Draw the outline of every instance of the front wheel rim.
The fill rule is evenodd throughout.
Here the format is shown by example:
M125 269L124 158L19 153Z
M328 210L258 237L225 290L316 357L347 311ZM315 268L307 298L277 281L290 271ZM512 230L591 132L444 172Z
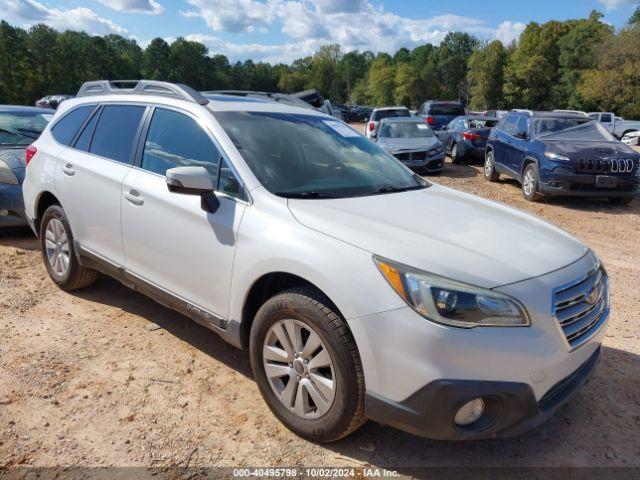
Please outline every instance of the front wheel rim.
M336 384L335 371L331 357L320 337L309 325L295 319L284 319L276 322L269 329L264 341L262 359L264 371L270 386L277 399L291 412L300 418L309 419L319 418L328 412L333 404L336 393Z
M491 175L493 170L492 161L492 157L489 153L485 161L485 175L488 179Z
M528 170L525 174L524 183L524 190L526 195L529 196L532 194L534 188L535 182L535 178L534 174L532 170Z
M60 220L53 218L48 223L45 232L45 249L48 261L51 268L57 275L62 276L67 272L69 265L70 254L68 238L64 226Z

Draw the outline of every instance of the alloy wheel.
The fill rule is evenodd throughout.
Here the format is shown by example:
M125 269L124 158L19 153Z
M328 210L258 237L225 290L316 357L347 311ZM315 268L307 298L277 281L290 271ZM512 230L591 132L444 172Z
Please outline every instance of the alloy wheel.
M493 171L493 163L492 154L487 154L485 161L484 173L486 178L490 178Z
M528 169L525 173L523 184L523 189L526 195L529 196L533 193L535 186L535 177L534 173L532 169Z
M69 267L70 251L68 238L63 225L61 221L56 218L52 218L48 223L45 232L45 246L47 258L52 269L57 275L62 276L66 273Z
M298 417L309 419L321 417L331 408L336 394L336 383L333 363L329 354L319 335L308 325L300 321L292 319L282 319L271 326L264 340L262 360L266 376L273 392L283 405Z

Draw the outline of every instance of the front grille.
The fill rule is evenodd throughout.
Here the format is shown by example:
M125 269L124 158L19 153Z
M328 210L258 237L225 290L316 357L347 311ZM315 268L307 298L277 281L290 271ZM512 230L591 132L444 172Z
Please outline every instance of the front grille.
M567 285L561 286L553 291L553 314L558 322L570 346L576 348L588 340L604 323L608 315L609 307L609 290L608 281L605 271L599 267L591 270L587 275Z
M394 154L395 157L401 161L406 162L424 161L427 157L427 151L420 151L418 152L406 152Z
M577 169L578 173L591 174L625 174L633 172L635 167L633 159L621 159L579 159L579 163Z

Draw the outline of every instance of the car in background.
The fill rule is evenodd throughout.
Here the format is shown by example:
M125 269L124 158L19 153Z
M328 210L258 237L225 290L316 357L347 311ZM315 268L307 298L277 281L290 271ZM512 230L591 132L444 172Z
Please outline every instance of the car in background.
M579 114L556 112L511 112L492 130L487 143L484 170L485 180L496 181L502 173L521 182L524 198L530 201L540 200L546 196L563 195L608 198L612 203L627 204L640 193L640 154L620 142L598 122Z
M640 146L640 131L634 131L636 132L632 132L628 133L622 137L621 141L625 144L631 146Z
M29 155L28 146L38 138L55 112L54 110L23 106L12 106L0 105L0 227L20 226L27 225L24 213L24 205L21 187L25 174L25 154Z
M484 159L486 143L491 129L499 122L499 119L482 116L466 116L457 117L441 130L435 132L444 145L446 153L449 155L453 163L458 163L473 160Z
M554 109L553 112L558 113L563 113L574 114L584 116L588 116L586 112L577 110L563 109Z
M465 115L465 108L460 102L450 101L427 101L422 104L417 115L425 120L435 132L436 131L446 126L456 117Z
M640 131L640 121L628 120L621 118L610 112L591 112L587 115L591 118L600 122L617 138L621 139L628 134L636 131Z
M390 117L381 120L377 132L373 132L372 137L380 146L411 169L431 173L439 173L443 170L444 158L444 146L428 125L421 119L414 117Z
M42 98L36 101L35 105L40 108L44 108L57 109L60 104L64 101L74 97L71 95L65 95L59 94L57 95L49 95Z
M367 138L371 138L373 133L377 132L377 128L380 121L385 118L396 117L412 117L409 109L403 106L398 106L394 107L388 107L376 108L372 110L371 115L365 127L365 135Z
M484 112L484 116L488 117L501 119L509 113L507 110L488 110Z

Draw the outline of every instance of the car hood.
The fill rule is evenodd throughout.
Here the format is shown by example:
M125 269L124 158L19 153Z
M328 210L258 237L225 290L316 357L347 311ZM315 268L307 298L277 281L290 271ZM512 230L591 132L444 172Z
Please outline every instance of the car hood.
M546 140L545 143L548 150L565 155L572 159L611 158L619 157L632 158L637 158L638 154L632 149L626 145L620 142L614 142L604 141L600 142L594 141L582 141Z
M581 258L589 249L564 231L538 218L503 205L437 185L425 189L398 193L343 199L305 200L289 199L289 208L296 219L305 226L380 256L426 271L486 288L491 288L520 281L559 269Z
M419 138L380 138L377 143L383 148L387 150L411 150L430 149L440 144L439 139L435 136L431 137Z
M0 150L0 161L6 163L16 175L20 184L24 178L25 166L25 151L26 147L2 147Z

